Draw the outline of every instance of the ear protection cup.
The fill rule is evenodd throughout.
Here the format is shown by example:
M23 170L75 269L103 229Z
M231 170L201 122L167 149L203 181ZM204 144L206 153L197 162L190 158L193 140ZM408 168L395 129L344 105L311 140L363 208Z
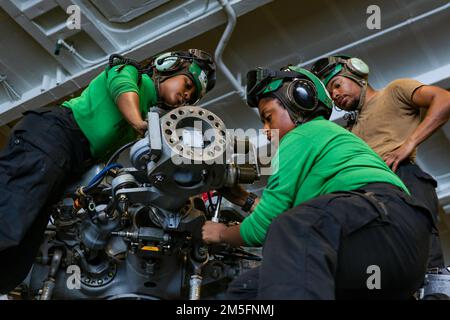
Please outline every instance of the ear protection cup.
M370 70L368 65L362 60L358 58L341 55L336 56L331 56L326 58L322 58L316 61L311 68L311 72L320 78L326 84L333 77L339 73L347 71L352 74L357 78L353 79L358 82L361 80L367 81L368 76ZM337 69L340 64L341 71Z
M300 79L296 78L289 82L285 82L279 89L274 92L268 93L280 100L285 107L295 123L301 123L315 113L319 106L318 94L315 86L313 82L307 79Z
M174 53L170 52L167 52L156 57L154 61L154 63L156 70L162 73L166 73L174 71L179 69L181 62L181 60L179 56Z
M310 80L304 79L295 79L291 82L290 82L287 88L287 95L290 105L295 109L291 111L309 112L313 111L317 108L318 104L318 98L317 91L314 85Z
M268 97L276 98L286 110L293 122L297 125L302 124L317 116L322 116L329 120L333 107L333 102L324 85L316 75L307 70L293 66L286 67L278 71L258 67L247 72L247 104L251 107L258 107L259 100Z
M368 65L362 60L358 58L349 58L351 59L346 60L346 64L352 72L359 76L363 78L366 78L369 74L369 70L370 72Z

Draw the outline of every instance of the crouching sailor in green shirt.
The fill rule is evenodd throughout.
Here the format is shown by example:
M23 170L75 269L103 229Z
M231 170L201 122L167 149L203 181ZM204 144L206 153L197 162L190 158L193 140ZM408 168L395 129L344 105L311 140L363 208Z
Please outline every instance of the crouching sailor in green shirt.
M0 152L0 293L5 293L11 290L25 278L40 245L51 211L44 208L59 198L63 186L70 176L79 175L86 170L86 164L99 159L103 159L126 143L134 140L139 134L143 134L147 127L145 119L150 107L172 108L195 103L214 87L215 79L215 65L209 54L197 49L191 49L187 51L168 52L154 57L148 67L144 69L137 62L115 55L111 56L110 63L106 69L98 75L78 97L65 102L59 107L48 107L26 112L24 117L13 130L7 147Z
M203 226L203 241L212 244L222 242L237 246L263 246L263 261L261 266L244 273L229 285L228 299L335 299L358 298L409 299L421 285L425 274L431 232L435 227L429 210L411 198L406 187L377 154L362 140L329 120L333 104L324 86L317 77L304 69L289 67L281 71L257 69L247 73L247 103L252 107L258 107L265 129L277 129L281 140L273 165L274 170L259 200L238 186L224 194L230 201L248 208L255 203L253 212L239 225L229 226L209 221Z

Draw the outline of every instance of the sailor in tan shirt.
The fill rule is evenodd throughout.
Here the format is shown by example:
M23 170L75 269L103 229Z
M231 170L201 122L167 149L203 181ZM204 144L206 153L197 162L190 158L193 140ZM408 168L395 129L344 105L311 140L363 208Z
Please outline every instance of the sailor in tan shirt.
M438 201L435 189L437 185L436 181L429 175L421 170L415 163L416 148L450 119L450 92L435 86L425 85L413 79L400 79L393 81L381 90L375 90L368 83L369 67L361 59L344 56L332 56L317 60L311 69L325 84L336 105L340 108L350 112L350 119L348 128L373 148L403 181L410 191L412 196L421 201L429 208L436 220L438 216ZM428 267L442 267L444 263L438 235L432 238Z

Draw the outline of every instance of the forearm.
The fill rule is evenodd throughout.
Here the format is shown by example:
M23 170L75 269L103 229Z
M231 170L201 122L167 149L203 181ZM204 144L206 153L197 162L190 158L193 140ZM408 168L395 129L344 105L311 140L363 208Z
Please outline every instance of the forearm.
M231 187L225 187L221 189L222 194L231 202L236 205L240 207L244 206L248 197L250 193L244 189L241 185L235 185ZM259 201L259 198L256 198L254 203L251 209L250 210L251 213Z
M243 191L235 201L231 201L235 204L241 207L244 206L245 203L250 194L248 191L243 190ZM259 203L260 199L261 198L257 197L254 202L252 206L249 211L249 212L253 212L257 204Z
M257 197L255 200L255 201L250 210L250 212L253 212L260 201L260 197Z
M407 139L406 143L411 143L415 147L427 139L448 121L450 117L450 101L433 101L428 110L424 119L414 131Z
M221 242L229 244L232 246L237 247L245 245L245 244L240 234L240 225L235 225L226 228L222 230L219 236Z
M135 92L125 92L120 95L117 99L116 103L119 110L127 122L138 132L142 133L144 120L142 118L139 108L139 95Z

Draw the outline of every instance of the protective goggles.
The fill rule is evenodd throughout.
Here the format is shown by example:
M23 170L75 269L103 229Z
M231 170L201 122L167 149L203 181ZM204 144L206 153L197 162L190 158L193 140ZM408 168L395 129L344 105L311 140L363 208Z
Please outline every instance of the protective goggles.
M311 72L321 79L325 85L329 82L329 80L339 73L343 68L346 63L344 59L338 57L330 57L319 59L311 68Z
M192 57L195 59L204 61L208 64L214 65L214 62L212 56L208 53L202 50L198 49L189 49L188 51L192 59Z

